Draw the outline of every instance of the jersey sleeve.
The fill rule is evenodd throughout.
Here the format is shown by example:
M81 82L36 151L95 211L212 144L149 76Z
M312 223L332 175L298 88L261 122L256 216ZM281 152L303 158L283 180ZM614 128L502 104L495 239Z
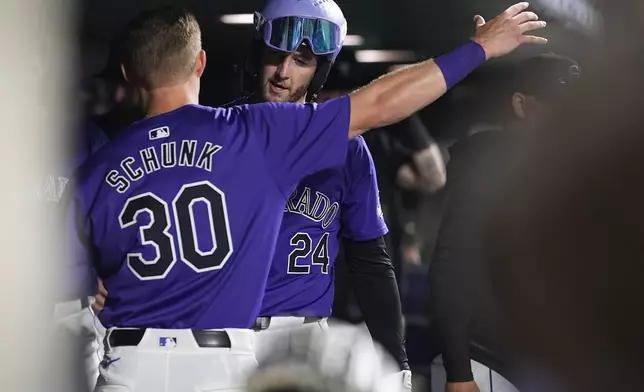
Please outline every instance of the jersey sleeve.
M346 157L350 117L350 97L346 96L320 104L264 103L244 106L242 115L245 116L248 129L263 151L266 162L283 192L289 193L302 178L322 170L343 165Z
M350 144L345 170L349 182L347 195L343 200L341 220L343 236L354 241L365 241L372 240L386 234L388 229L385 223L379 199L379 193L375 166L367 145L361 136L353 140Z

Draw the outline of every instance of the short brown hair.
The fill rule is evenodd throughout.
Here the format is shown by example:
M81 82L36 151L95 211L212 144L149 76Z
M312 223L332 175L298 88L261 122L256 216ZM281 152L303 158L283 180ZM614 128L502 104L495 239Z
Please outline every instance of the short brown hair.
M185 81L194 70L196 57L201 48L201 33L199 25L194 15L181 8L169 6L142 12L133 20L129 23L122 38L123 52L122 60L130 82L146 88L155 88L168 86Z

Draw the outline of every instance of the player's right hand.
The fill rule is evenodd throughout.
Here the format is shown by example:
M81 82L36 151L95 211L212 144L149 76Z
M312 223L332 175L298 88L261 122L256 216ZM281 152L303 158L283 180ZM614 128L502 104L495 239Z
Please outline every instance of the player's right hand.
M532 35L524 35L524 33L543 28L546 26L546 22L538 21L538 15L533 12L525 11L530 4L526 2L521 2L510 7L502 13L488 22L480 15L475 15L476 31L473 40L481 45L485 51L487 59L503 56L513 51L519 46L523 44L543 44L547 43L547 39Z
M107 291L104 286L102 282L102 280L98 279L98 284L99 292L96 294L95 299L91 306L95 314L98 314L104 307L107 295L108 295Z

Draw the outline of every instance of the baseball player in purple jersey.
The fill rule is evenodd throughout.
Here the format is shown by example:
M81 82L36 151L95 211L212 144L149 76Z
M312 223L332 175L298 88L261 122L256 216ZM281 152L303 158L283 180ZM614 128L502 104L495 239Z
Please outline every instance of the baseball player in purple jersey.
M355 277L355 288L359 298L370 298L361 302L361 308L373 337L384 344L397 361L407 380L411 380L403 337L403 325L399 293L393 268L386 250L384 235L388 232L379 202L376 172L370 153L362 137L356 137L348 143L347 157L344 166L321 171L303 179L288 200L276 248L256 329L260 331L255 341L257 357L261 361L270 357L272 345L285 334L296 329L326 327L326 318L330 316L334 297L334 263L342 241L347 255L347 261ZM339 5L329 0L322 8L317 0L287 1L267 0L256 14L255 21L256 34L251 54L244 68L245 87L255 89L250 95L234 102L291 102L302 103L315 98L343 45L325 43L333 31L346 32L347 24ZM293 48L276 45L284 35L300 46ZM311 49L325 46L330 53L315 55Z
M480 17L475 37L451 53L390 74L352 94L320 104L265 103L224 108L210 108L198 105L200 81L206 62L197 21L191 14L170 7L144 12L129 25L126 32L123 70L127 80L145 92L147 117L135 123L83 165L68 216L70 226L75 229L69 245L77 252L79 265L93 265L109 293L100 320L108 328L97 391L124 389L131 391L241 390L246 373L256 365L252 329L260 312L276 242L288 200L302 179L314 173L345 165L348 141L368 130L393 123L430 104L487 59L509 53L522 43L546 41L523 33L543 26L522 2L486 24ZM309 37L314 55L333 52L340 46L347 30L330 28L320 41ZM288 51L299 48L300 42L284 40L272 43ZM78 284L79 293L88 292L81 281L69 280ZM329 7L330 2L320 1L317 7Z

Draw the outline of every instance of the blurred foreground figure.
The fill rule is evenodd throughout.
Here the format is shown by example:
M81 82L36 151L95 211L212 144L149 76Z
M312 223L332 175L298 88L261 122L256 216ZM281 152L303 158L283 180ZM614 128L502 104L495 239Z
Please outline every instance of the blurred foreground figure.
M532 136L538 125L556 105L555 97L570 89L579 77L580 69L576 62L566 57L554 55L541 55L527 59L517 65L511 78L512 88L503 106L507 114L504 126L490 130L480 131L455 144L451 151L446 192L446 206L430 270L432 338L437 350L441 352L447 376L447 391L478 391L472 372L470 358L482 363L516 384L521 378L522 369L518 367L507 345L504 316L493 297L492 288L485 272L484 237L484 223L497 199L497 194L507 173L519 159L522 140Z
M629 39L640 34L630 33L610 41L611 47L601 53L601 63L590 76L586 74L578 92L567 100L554 115L552 121L539 132L526 149L526 156L498 203L497 218L491 222L491 269L499 298L516 333L517 349L546 365L559 379L563 390L572 392L629 391L642 390L641 372L644 367L644 296L640 290L644 285L644 174L643 133L644 112L639 98L644 87L644 58L640 40Z
M249 379L246 392L398 392L403 390L400 375L396 373L399 367L393 359L378 345L374 345L368 332L362 328L341 323L335 323L327 332L317 329L298 330L293 333L272 341L271 350L272 354L269 360L263 361L258 369Z
M56 198L64 181L56 178L50 183L50 169L63 165L64 147L72 140L67 133L71 128L71 83L67 77L75 74L72 51L68 44L74 22L69 12L73 7L65 2L54 5L46 1L3 1L5 11L0 16L0 31L4 37L13 37L4 44L3 51L30 62L3 62L0 67L1 101L0 114L3 124L3 141L0 147L0 171L3 181L3 190L0 200L2 219L2 283L0 287L0 307L2 311L0 330L3 340L0 352L2 391L37 391L70 392L86 386L85 380L79 379L69 380L75 375L81 376L76 363L71 364L75 346L75 339L58 339L52 328L52 309L58 289L62 289L57 274L61 263L60 228L52 217L53 210L48 197ZM50 193L44 192L49 184L54 186Z

